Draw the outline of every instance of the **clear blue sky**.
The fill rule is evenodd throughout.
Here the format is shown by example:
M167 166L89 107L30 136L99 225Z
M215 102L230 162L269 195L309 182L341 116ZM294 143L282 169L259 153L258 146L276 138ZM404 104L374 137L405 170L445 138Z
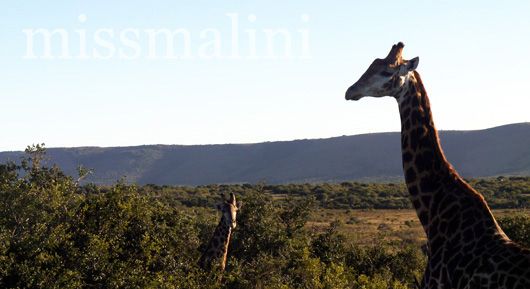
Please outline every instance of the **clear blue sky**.
M364 71L375 57L385 57L392 43L404 41L406 58L420 57L419 68L430 96L437 128L450 130L480 129L509 123L530 121L530 93L527 86L530 80L530 5L527 1L425 1L115 1L3 1L0 5L0 104L0 150L23 150L27 144L44 142L50 147L79 146L120 146L150 144L185 144L240 143L326 137L385 131L398 131L400 127L396 103L391 99L364 99L359 102L345 102L343 93ZM142 33L137 43L143 48L138 59L125 60L115 56L110 59L26 59L27 38L22 29L65 29L70 37L72 54L80 53L76 30L86 30L90 49L94 44L93 35L96 30L109 29L117 33L126 29L185 29L191 36L192 59L147 59L145 49L149 40ZM230 58L231 12L238 15L242 56L248 53L246 30L256 30L258 56L264 56L265 44L263 29L285 29L293 35L293 58L267 59ZM196 56L203 41L199 34L206 29L214 29L220 32L221 58L205 59ZM309 32L310 59L300 59L299 29ZM120 47L120 41L113 38L113 46Z

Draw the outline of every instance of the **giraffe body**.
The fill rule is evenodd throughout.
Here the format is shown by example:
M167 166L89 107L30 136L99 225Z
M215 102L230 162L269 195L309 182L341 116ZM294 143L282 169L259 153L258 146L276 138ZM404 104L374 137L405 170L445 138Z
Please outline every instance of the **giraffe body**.
M444 156L433 121L428 97L419 73L415 71L419 61L418 57L407 61L401 58L403 43L395 44L386 59L377 59L356 83L349 88L346 94L347 99L357 100L365 96L394 96L398 101L401 120L401 138L403 167L405 179L412 203L428 238L428 262L421 285L422 288L485 288L526 289L530 288L530 250L521 247L510 240L498 225L483 197L466 183L451 166Z
M240 202L236 202L235 195L232 193L229 200L218 206L218 208L222 213L221 219L215 230L213 235L199 261L199 266L206 270L217 270L224 271L226 264L228 248L230 241L232 231L236 226L236 216L241 204Z

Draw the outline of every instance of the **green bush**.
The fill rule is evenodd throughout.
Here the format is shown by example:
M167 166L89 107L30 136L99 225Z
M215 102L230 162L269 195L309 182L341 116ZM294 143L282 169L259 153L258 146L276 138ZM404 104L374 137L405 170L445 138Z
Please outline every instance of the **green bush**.
M0 288L7 288L406 288L412 284L412 277L423 269L424 260L417 248L393 246L382 243L367 247L358 246L339 233L340 223L334 223L322 233L309 231L306 226L311 210L322 203L308 195L273 200L271 190L280 188L261 185L210 186L194 188L158 186L152 185L140 187L119 182L109 187L99 187L92 184L80 185L78 180L65 175L56 167L42 167L44 149L40 146L28 148L28 157L18 165L10 163L0 165ZM208 241L219 218L215 211L202 207L213 207L220 194L233 190L243 202L230 248L227 269L224 274L205 272L196 265L201 252ZM324 184L319 190L329 192L334 186ZM347 183L348 190L358 186ZM310 192L313 188L305 187L304 192Z
M300 184L266 185L262 184L252 185L248 184L220 185L213 185L194 187L166 186L146 185L138 189L143 192L155 193L166 202L176 205L183 205L189 207L213 207L222 193L233 192L239 195L262 193L274 196L288 196L302 199L313 198L319 207L330 209L399 209L412 208L407 189L403 183L374 183L345 182L338 184ZM469 179L471 185L483 194L491 208L530 208L530 177L511 177L507 178Z
M527 214L521 214L523 213L512 216L503 217L498 220L500 225L505 233L514 241L527 248L530 248L530 216Z

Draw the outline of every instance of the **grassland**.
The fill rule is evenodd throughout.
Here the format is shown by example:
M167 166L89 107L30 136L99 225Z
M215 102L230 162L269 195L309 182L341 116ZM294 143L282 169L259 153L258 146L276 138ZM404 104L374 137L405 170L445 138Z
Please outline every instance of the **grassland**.
M324 231L334 221L340 221L339 231L351 240L357 243L369 245L375 241L402 242L420 245L426 241L426 236L414 210L410 209L372 209L350 210L328 209L318 209L311 213L306 226L311 230L317 233ZM523 214L530 215L530 210L526 209L498 209L493 211L494 217L499 218L519 214Z

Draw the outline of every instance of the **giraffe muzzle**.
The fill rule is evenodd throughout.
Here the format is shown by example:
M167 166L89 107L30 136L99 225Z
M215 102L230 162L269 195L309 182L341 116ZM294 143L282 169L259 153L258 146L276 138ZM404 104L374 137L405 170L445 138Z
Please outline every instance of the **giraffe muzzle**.
M354 84L353 86L352 84L351 88L350 86L346 92L345 97L346 100L358 100L363 97L363 94L358 91L357 90Z

